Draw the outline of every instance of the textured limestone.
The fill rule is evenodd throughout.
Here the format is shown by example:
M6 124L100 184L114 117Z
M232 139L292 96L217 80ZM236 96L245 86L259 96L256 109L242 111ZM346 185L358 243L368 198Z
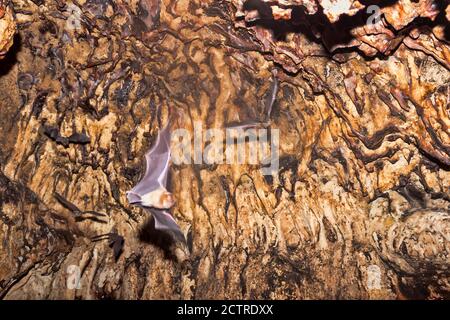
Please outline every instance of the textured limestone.
M364 5L356 1L319 1L323 10L317 11L316 1L295 1L287 3L283 1L245 1L235 0L234 3L237 9L236 17L245 17L244 21L254 21L255 36L271 50L276 51L281 46L275 42L288 35L288 50L292 60L297 63L291 56L296 56L297 60L308 54L303 51L305 36L310 40L315 38L323 43L329 51L333 52L347 48L358 49L368 56L373 56L380 54L389 55L396 50L401 42L413 42L419 49L424 47L420 41L416 41L419 33L429 37L428 41L432 43L435 36L448 43L448 39L445 39L443 27L448 23L444 20L445 12L445 3L431 0L422 0L418 1L402 0L385 3L369 2ZM260 31L260 26L270 25L281 31L273 33ZM293 30L302 30L300 34L295 32L291 34ZM441 51L446 49L439 48L436 50ZM277 4L284 5L281 9ZM421 23L414 23L420 19ZM426 25L423 21L430 21Z
M0 3L0 59L3 59L5 55L13 43L13 39L16 29L15 21L14 20L12 11L9 5L8 1L1 0Z

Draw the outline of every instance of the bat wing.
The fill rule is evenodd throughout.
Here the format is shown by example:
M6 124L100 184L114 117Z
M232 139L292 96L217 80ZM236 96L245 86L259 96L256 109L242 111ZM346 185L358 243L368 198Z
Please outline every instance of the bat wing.
M274 75L272 83L265 98L265 116L267 121L270 121L271 114L272 112L273 106L275 102L278 91L279 85L277 77Z
M128 194L128 200L132 203L137 202L140 198L140 196L148 193L162 187L166 188L169 169L170 155L170 130L169 124L159 132L155 143L148 153L146 155L146 171L144 176L141 180Z
M185 237L175 220L170 213L164 210L160 210L153 208L149 209L153 216L155 221L155 229L171 233L177 241L185 242Z

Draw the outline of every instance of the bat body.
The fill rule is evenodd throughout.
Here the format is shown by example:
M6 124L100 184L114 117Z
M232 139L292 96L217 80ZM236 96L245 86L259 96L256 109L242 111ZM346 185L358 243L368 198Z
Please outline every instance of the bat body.
M155 144L146 155L146 171L144 176L136 186L127 193L127 197L130 203L138 205L145 208L151 212L155 221L155 229L169 232L173 234L177 240L184 240L184 236L175 220L172 216L166 209L170 209L174 205L175 201L173 196L167 189L167 182L170 165L170 127L168 123L158 134Z

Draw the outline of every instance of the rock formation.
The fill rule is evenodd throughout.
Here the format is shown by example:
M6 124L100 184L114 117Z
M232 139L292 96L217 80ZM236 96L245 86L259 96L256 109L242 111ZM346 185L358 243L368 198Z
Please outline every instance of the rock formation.
M13 37L15 33L16 28L11 8L6 1L2 0L0 2L0 59L2 59L12 45L13 41Z

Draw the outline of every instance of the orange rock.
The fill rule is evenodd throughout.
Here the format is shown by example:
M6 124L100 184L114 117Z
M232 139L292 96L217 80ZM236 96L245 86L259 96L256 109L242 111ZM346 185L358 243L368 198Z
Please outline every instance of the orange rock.
M0 9L0 59L3 59L6 54L12 45L13 43L13 38L16 30L16 26L12 12L10 8L5 6L1 6Z

